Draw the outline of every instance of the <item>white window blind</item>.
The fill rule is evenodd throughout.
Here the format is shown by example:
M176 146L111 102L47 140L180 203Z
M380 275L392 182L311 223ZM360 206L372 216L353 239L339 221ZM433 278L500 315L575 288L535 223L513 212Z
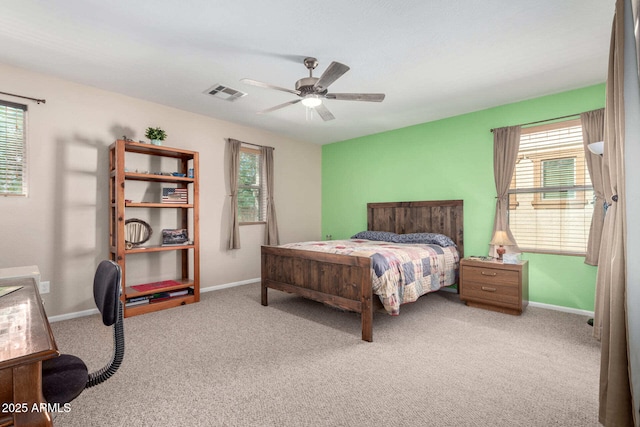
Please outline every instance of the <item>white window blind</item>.
M23 105L0 101L0 195L9 196L27 196L27 178L26 139L25 127L27 106Z
M531 252L583 255L586 251L590 225L594 207L594 194L585 160L581 123L579 119L522 129L519 151L516 165L509 192L509 222L510 228L521 250Z
M240 166L238 186L238 213L239 223L247 223L264 222L266 215L266 192L264 188L264 183L262 163L262 157L259 150L241 147L240 156Z

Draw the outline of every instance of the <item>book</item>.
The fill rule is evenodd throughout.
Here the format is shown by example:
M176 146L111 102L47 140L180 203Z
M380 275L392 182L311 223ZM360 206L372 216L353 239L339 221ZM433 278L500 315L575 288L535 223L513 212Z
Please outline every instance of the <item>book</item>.
M127 301L125 304L126 307L131 307L141 305L149 304L150 300L148 299L142 299L144 300L131 301Z
M187 289L184 289L182 290L168 292L169 296L172 297L180 296L189 294Z
M151 303L151 304L167 300L171 298L170 294L167 292L160 292L162 293L155 294L149 299L149 303Z
M156 294L151 295L148 301L151 304L169 300L175 298L186 295L193 295L193 289L188 288L186 289L182 289L174 291L165 292L161 292Z
M18 290L22 288L22 286L4 286L0 287L0 297L1 297L8 294Z
M469 256L468 258L472 260L483 261L494 261L494 258L490 256Z
M172 280L167 280L163 281L150 283L131 286L134 290L140 292L144 292L167 287L174 286L179 286L180 284L179 282Z
M128 303L131 302L135 302L147 300L151 297L148 295L146 295L144 296L129 298L125 301Z

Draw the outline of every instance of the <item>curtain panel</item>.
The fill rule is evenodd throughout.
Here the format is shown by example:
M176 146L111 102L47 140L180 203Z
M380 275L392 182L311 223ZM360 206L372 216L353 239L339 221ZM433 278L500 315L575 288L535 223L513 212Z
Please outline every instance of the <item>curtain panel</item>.
M261 147L261 153L263 160L265 175L266 193L267 191L266 200L265 236L264 241L266 245L279 245L279 235L276 216L276 212L273 194L274 194L274 166L273 153L274 149L271 147Z
M229 159L229 175L230 191L229 234L227 246L228 249L240 249L239 223L238 220L238 180L240 165L240 154L241 142L233 139L228 139Z
M507 215L509 204L508 192L514 171L518 154L520 142L521 126L512 126L508 127L494 129L494 149L493 153L494 171L494 177L497 195L496 208L493 231L491 237L493 237L498 230L506 231L510 240L516 244L509 249L517 251L517 243L509 227ZM495 245L490 245L490 251L489 255L496 257L497 255Z
M585 156L587 166L594 191L595 198L594 205L594 210L591 222L585 258L585 263L589 265L598 265L598 258L603 227L604 223L605 207L602 173L602 156L593 153L588 149L588 145L595 142L603 141L604 135L604 109L597 110L581 113L581 118Z
M603 181L604 197L609 207L605 217L598 263L594 325L594 336L601 339L601 358L599 404L599 421L605 426L634 426L634 417L629 374L626 314L626 250L625 237L626 229L625 206L624 148L625 140L624 81L625 0L617 0L612 30L608 71L606 85L606 96L604 128ZM632 27L626 34L633 34Z

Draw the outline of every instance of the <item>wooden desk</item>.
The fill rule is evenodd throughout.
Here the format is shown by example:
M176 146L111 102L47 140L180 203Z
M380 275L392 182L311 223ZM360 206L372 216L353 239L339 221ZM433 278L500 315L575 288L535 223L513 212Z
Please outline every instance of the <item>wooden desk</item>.
M37 289L35 280L31 278L0 279L0 286L22 286L24 287L0 298L0 426L52 426L51 415L46 410L46 402L43 397L41 388L42 384L41 372L43 360L58 356L58 350Z

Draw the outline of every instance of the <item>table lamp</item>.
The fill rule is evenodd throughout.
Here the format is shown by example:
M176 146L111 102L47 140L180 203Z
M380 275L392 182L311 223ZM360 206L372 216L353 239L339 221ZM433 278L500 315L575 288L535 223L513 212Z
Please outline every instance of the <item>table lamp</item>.
M503 261L503 256L506 251L505 246L515 245L509 238L506 231L502 230L497 230L494 235L492 240L491 240L490 244L499 246L496 248L496 252L498 255L498 260Z

